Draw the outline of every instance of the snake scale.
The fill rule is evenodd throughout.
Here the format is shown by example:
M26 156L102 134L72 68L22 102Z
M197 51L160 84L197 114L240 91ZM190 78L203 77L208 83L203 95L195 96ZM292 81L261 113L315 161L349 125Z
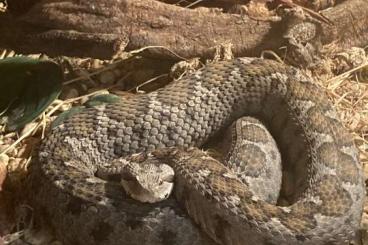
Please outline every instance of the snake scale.
M315 85L309 77L299 70L274 61L255 58L240 58L232 60L213 63L154 92L129 97L118 102L99 105L85 109L69 118L52 130L41 146L37 161L31 165L30 176L31 200L36 208L54 227L57 237L66 244L212 244L216 243L225 244L345 244L352 238L360 223L365 192L362 171L352 137L344 128L322 89ZM265 123L275 139L282 155L283 168L290 168L296 175L295 190L291 196L292 203L288 206L276 206L258 198L227 168L198 148L217 135L239 117L245 115L255 116ZM175 197L200 227L193 225L173 198L154 204L144 204L127 197L119 183L94 176L99 166L108 167L111 162L126 156L128 161L144 162L152 158L166 163L175 169ZM147 154L130 155L141 152L152 152Z

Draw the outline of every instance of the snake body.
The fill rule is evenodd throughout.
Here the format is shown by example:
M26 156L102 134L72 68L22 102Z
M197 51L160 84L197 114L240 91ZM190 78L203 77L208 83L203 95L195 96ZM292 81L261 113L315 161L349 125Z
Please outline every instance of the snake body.
M60 239L67 244L184 244L210 244L214 242L227 244L344 244L352 238L359 225L363 208L364 192L363 176L356 149L351 136L342 126L335 112L323 91L300 70L269 60L250 58L240 58L211 64L154 92L130 97L120 101L87 108L72 116L54 129L41 146L38 162L32 165L30 178L31 200L51 223ZM275 139L282 154L283 168L289 168L296 174L295 189L290 196L291 206L276 206L258 198L252 191L225 167L195 147L202 146L212 137L243 115L255 115L265 122ZM94 177L98 167L108 167L111 161L136 153L152 151L141 162L153 157L173 166L176 176L175 196L210 238L204 235L190 222L172 199L156 204L142 204L127 197L117 183ZM258 149L254 148L254 154L260 156Z

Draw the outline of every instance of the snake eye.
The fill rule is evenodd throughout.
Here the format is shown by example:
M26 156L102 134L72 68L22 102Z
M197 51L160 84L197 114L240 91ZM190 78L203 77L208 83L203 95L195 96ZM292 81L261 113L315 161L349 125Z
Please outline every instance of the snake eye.
M164 177L164 181L169 182L173 182L174 180L174 175L168 175Z

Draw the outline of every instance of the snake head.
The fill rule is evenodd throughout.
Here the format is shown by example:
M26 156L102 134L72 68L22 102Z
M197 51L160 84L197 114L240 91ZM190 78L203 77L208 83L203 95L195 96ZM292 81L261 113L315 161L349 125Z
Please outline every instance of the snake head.
M158 163L148 163L144 162L140 163L132 162L125 168L124 174L122 174L121 184L123 185L124 189L129 196L138 201L143 202L155 203L164 200L168 198L173 188L174 171L169 165Z

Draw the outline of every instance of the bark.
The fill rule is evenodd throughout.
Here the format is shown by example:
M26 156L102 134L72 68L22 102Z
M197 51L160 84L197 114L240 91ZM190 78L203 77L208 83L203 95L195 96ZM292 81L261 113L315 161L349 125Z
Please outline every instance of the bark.
M229 42L233 44L233 52L235 56L254 56L266 49L276 49L285 44L284 34L287 26L284 21L276 22L255 20L244 15L228 14L202 8L194 9L188 9L152 0L103 0L97 1L75 0L58 1L50 0L39 1L27 12L18 16L7 16L0 19L0 46L13 49L25 53L44 52L51 55L85 56L104 59L109 58L121 51L129 51L148 46L164 46L184 58L197 57L211 57L215 46L221 44ZM349 0L321 12L325 16L333 22L334 26L322 24L320 36L324 44L335 42L342 48L354 46L363 46L368 44L368 5L366 0ZM150 49L150 55L161 57L166 56L173 57L171 53L163 49Z

